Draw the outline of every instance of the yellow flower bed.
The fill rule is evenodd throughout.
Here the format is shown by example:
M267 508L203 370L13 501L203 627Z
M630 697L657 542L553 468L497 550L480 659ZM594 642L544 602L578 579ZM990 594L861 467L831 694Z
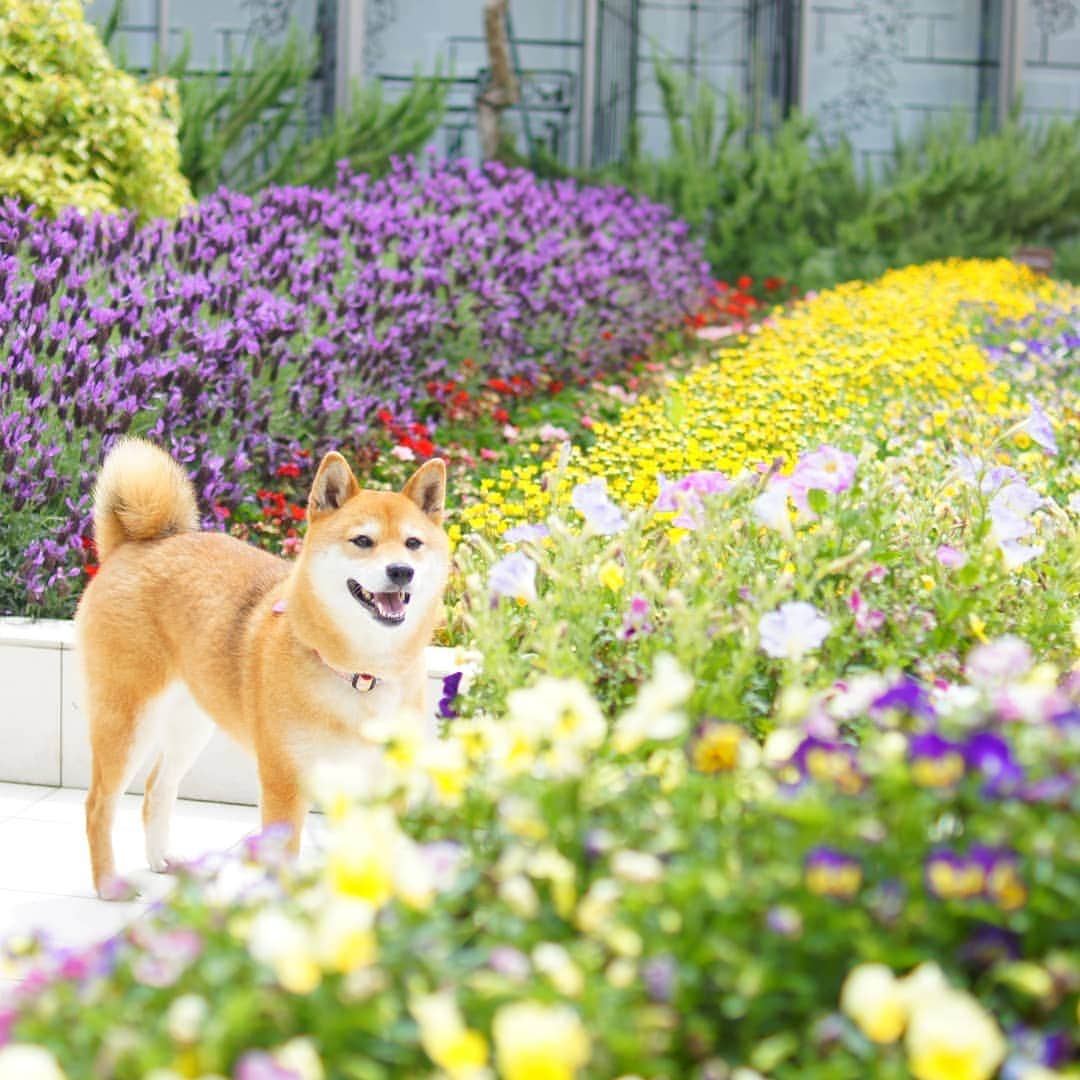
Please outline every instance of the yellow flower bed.
M869 438L884 444L911 436L948 439L955 446L976 446L989 430L1001 431L1003 418L1020 415L1026 404L999 378L975 338L970 308L992 309L999 318L1022 318L1042 302L1065 300L1074 291L1006 260L951 260L891 271L873 283L850 282L801 303L746 340L744 348L726 351L673 386L663 399L645 398L627 410L617 424L596 426L597 442L586 452L574 451L563 481L566 486L593 476L606 477L611 496L623 506L643 506L656 498L658 476L677 478L695 470L719 470L731 476L756 463L792 465L800 452L837 437L845 449L858 450L858 443ZM543 520L552 502L546 479L556 466L553 459L483 481L484 501L464 509L460 531L497 536L515 523Z

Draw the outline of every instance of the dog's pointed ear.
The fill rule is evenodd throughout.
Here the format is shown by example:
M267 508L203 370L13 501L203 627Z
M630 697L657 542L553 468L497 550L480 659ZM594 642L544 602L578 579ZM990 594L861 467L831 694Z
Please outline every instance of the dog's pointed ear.
M320 465L311 489L308 502L308 513L309 519L337 509L353 496L359 493L360 487L349 466L341 454L331 451L325 455Z
M446 486L446 467L443 459L433 458L416 470L403 489L402 494L417 504L424 513L436 524L442 524L445 504Z

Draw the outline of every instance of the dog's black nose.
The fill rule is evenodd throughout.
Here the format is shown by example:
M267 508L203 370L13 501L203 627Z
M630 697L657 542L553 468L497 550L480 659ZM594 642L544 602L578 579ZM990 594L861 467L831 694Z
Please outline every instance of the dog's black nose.
M399 588L403 588L411 582L414 576L414 568L406 564L391 564L386 569L386 574L391 583Z

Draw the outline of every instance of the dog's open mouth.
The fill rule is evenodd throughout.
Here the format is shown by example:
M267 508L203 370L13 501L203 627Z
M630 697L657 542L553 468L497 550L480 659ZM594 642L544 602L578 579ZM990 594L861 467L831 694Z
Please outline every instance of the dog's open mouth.
M348 588L353 597L370 611L376 620L386 625L400 625L405 619L405 609L411 598L411 594L404 591L382 592L370 592L364 589L353 579L348 579Z

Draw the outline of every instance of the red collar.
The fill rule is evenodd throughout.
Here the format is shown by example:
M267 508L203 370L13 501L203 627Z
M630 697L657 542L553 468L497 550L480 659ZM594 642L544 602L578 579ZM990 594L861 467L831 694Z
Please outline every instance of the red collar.
M378 681L376 677L367 673L346 673L329 664L316 649L312 649L312 653L333 673L341 679L348 682L356 691L363 693L371 692L376 686ZM275 602L272 608L272 613L276 615L284 614L287 608L286 600L282 598Z

